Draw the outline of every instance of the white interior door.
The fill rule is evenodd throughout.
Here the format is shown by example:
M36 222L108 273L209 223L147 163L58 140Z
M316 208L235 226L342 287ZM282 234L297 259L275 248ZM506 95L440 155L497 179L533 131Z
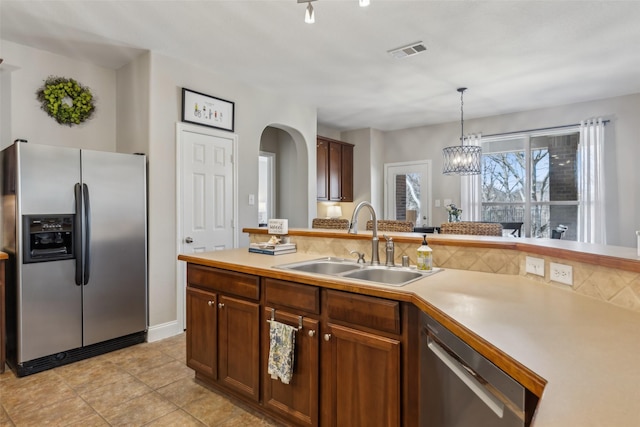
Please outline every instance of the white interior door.
M235 225L237 213L236 180L237 174L234 163L237 141L236 135L184 124L178 124L178 193L178 252L184 254L196 253L233 248L237 246L238 239ZM180 262L178 268L178 313L184 328L185 322L185 303L186 271L184 263Z
M431 160L424 160L415 162L389 163L384 165L385 183L385 219L393 219L413 221L415 226L428 226L431 222Z

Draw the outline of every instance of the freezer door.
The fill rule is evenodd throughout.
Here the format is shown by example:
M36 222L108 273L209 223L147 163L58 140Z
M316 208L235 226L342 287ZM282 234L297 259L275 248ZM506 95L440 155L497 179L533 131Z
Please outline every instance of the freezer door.
M40 145L28 143L18 144L19 156L19 197L20 215L43 214L75 214L74 185L80 181L80 149Z
M82 288L74 283L76 259L28 264L22 264L22 252L25 242L19 241L16 253L18 258L17 277L17 294L18 315L16 327L18 363L80 347L82 343L81 304ZM23 236L22 219L24 215L41 214L75 214L74 185L80 181L80 149L40 145L28 143L19 143L16 147L18 151L18 180L17 184L18 214L18 236Z
M85 278L87 282L83 289L83 345L85 346L137 332L145 331L147 327L146 210L146 158L142 156L82 150L82 180L89 198L84 205L88 208L86 229L89 237L89 250L85 255L86 263Z

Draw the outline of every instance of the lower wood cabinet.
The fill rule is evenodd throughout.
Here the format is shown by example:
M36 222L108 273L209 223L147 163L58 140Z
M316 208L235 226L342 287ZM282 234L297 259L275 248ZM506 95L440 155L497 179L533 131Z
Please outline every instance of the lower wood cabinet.
M189 264L187 294L187 364L196 371L197 377L213 386L229 391L254 407L290 425L307 426L415 426L418 418L407 415L406 403L402 396L407 393L407 357L402 354L403 348L408 347L406 310L396 301L269 278L257 280L255 276L199 266ZM297 327L294 360L294 373L289 385L268 375L269 337L269 321L273 319Z
M236 291L244 295L252 296L257 292L259 277L198 266L188 266L187 273L188 286L186 291L187 321L187 365L193 369L202 380L216 384L232 391L236 394L257 402L260 397L260 308L259 300L253 301L227 293ZM227 292L214 292L215 288L223 289Z
M401 426L400 374L401 370L400 361L401 342L397 340L342 326L329 324L323 337L325 341L322 356L324 412L323 425L330 426Z
M259 304L227 296L219 295L218 307L218 382L229 388L249 397L257 402L259 398L260 357L259 338Z
M186 342L187 366L193 369L197 372L212 379L217 379L217 320L216 305L217 295L213 293L193 288L188 287L186 291Z
M297 425L308 426L317 426L319 417L319 355L320 351L319 340L319 320L303 317L302 322L303 328L297 331L295 344L294 367L294 374L289 384L283 384L279 379L272 379L268 372L269 338L269 328L265 327L263 337L263 383L263 403L266 408ZM283 310L275 310L275 320L294 326L298 325L300 316ZM264 323L271 319L272 307L267 307L264 311Z

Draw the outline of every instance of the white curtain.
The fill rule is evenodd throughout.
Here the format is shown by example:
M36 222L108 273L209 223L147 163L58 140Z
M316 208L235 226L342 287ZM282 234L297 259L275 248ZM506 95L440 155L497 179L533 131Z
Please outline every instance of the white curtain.
M578 241L591 243L606 244L604 168L603 148L604 140L604 124L601 118L585 120L580 123L580 139L578 149L579 168L578 173L578 189L580 202L578 212Z
M480 179L481 175L463 175L461 178L461 198L459 208L463 210L462 215L462 220L467 221L481 221L482 213ZM480 146L481 144L481 134L472 134L465 137L467 145Z

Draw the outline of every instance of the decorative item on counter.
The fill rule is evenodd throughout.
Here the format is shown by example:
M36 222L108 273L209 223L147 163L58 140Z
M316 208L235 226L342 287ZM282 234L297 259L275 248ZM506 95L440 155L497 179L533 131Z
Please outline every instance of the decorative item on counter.
M73 79L55 76L49 76L45 81L43 86L36 92L37 98L41 103L41 109L60 124L71 126L80 124L90 119L93 115L95 111L94 96L89 88L81 84Z
M295 243L286 242L280 243L280 238L273 236L268 242L264 243L251 243L249 247L249 252L253 253L257 253L269 255L279 255L291 253L295 253L297 249Z
M448 205L444 208L447 210L448 214L448 222L460 222L460 218L462 211L463 210L459 208L454 204L453 203Z
M280 237L274 235L272 236L271 236L268 242L269 245L276 245L280 243L281 239Z
M273 235L284 235L288 234L288 219L268 219L268 234Z
M423 235L423 240L422 244L417 251L417 270L432 270L433 266L432 257L432 249L428 245L426 238L426 234Z

